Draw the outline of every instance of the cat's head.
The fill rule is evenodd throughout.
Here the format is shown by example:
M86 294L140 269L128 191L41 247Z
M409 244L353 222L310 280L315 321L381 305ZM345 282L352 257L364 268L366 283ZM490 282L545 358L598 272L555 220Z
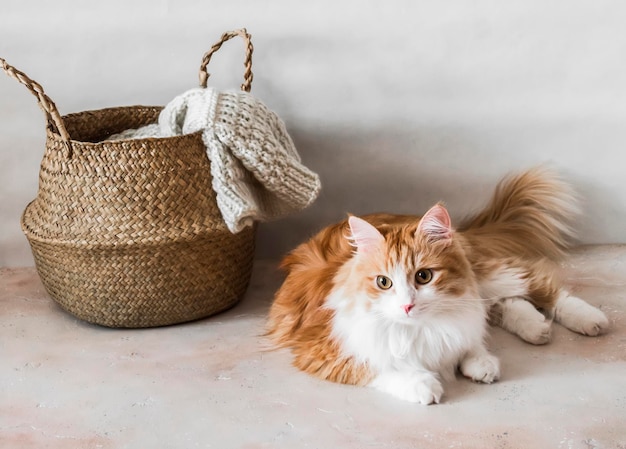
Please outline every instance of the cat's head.
M382 317L395 321L408 322L434 314L446 314L461 313L465 302L476 297L476 283L470 266L458 237L453 230L448 212L441 204L437 204L421 218L409 221L404 219L394 223L391 215L384 225L379 225L379 229L369 222L355 216L349 217L350 239L356 250L352 260L352 266L345 280L346 286L355 293L354 298L363 302L362 306Z

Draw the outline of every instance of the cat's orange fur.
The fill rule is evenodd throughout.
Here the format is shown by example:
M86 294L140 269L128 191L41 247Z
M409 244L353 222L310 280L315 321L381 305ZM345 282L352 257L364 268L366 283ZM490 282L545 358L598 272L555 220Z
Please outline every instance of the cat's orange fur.
M496 322L503 322L502 314L507 312L497 301L508 296L506 291L500 291L503 276L514 272L513 281L524 285L524 295L512 292L510 296L522 296L551 317L561 293L561 282L558 276L558 264L567 250L572 233L567 224L576 213L576 203L568 186L543 169L534 169L502 181L486 208L460 225L457 230L451 229L449 238L431 242L429 234L419 231L421 217L408 215L372 214L361 217L384 236L386 250L381 261L379 256L353 261L356 254L348 220L328 226L308 241L300 245L285 257L281 265L288 275L276 295L269 313L268 334L277 346L291 348L294 355L294 364L302 370L324 379L348 384L367 385L380 373L365 360L357 358L343 350L342 343L333 333L334 310L326 305L330 294L340 287L350 291L361 289L367 297L375 298L376 286L371 280L372 274L384 271L386 266L401 264L411 273L420 268L429 268L438 273L430 287L446 297L465 296L469 298L481 296L493 305L492 316ZM368 306L353 304L347 297L346 308ZM597 326L599 332L607 326L600 322ZM487 293L496 297L484 298Z
M529 291L526 298L536 307L548 311L553 310L561 285L558 263L562 260L573 240L573 231L569 224L578 212L575 196L570 187L559 180L552 174L540 169L534 169L504 180L499 184L488 206L483 211L459 225L458 232L464 243L465 253L475 273L479 283L504 264L520 270L523 277L529 281Z
M294 356L294 365L304 371L322 378L337 382L359 385L367 384L372 376L367 367L355 362L352 357L342 357L337 342L330 337L332 312L323 306L332 288L335 276L339 269L351 256L354 249L346 238L346 220L323 230L311 240L299 246L284 258L280 267L290 273L277 293L271 309L268 328L268 333L279 346L292 348Z
M333 286L356 281L341 271L341 267L354 255L354 247L347 238L351 234L347 219L324 229L307 242L300 245L283 259L280 267L289 273L283 284L276 294L269 316L268 333L279 347L290 347L294 355L294 365L304 371L324 379L347 384L364 385L372 381L373 374L366 364L359 364L351 357L343 357L337 341L331 337L331 326L332 312L323 306ZM411 263L411 254L396 251L405 247L401 243L413 241L419 222L419 217L408 215L396 215L383 213L362 216L382 233L392 250L386 255L393 261L404 258L406 263ZM456 257L461 248L457 247L455 252L441 251L441 245L431 245L422 257L429 261L428 267L445 267L447 271L461 271L471 278L471 268L463 258ZM446 282L446 277L440 277L437 281L440 290L455 293L466 286L458 284L458 277ZM373 284L365 288L374 289Z

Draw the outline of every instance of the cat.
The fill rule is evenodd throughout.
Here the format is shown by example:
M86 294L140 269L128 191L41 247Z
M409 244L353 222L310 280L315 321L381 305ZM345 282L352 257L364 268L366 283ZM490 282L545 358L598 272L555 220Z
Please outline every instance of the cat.
M572 330L587 335L597 335L608 328L608 321L602 311L567 293L558 277L558 267L572 241L572 229L567 223L577 214L576 201L571 188L550 171L543 168L535 168L517 175L510 175L501 181L488 205L480 212L454 228L447 209L439 202L421 217L380 213L359 217L353 216L327 227L286 255L281 264L287 275L269 310L266 334L277 347L291 348L297 368L323 379L346 384L370 386L404 400L425 404L439 403L444 392L442 382L455 376L456 370L476 382L492 383L500 377L499 361L486 347L488 320L534 344L548 343L553 319Z

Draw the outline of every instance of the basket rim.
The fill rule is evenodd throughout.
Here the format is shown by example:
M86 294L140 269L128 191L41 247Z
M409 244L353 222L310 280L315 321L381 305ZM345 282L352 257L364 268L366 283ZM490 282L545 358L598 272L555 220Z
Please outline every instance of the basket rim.
M200 138L203 132L201 129L195 132L166 137L155 137L129 138L110 140L102 140L95 142L74 139L70 137L69 142L72 144L77 144L86 148L92 147L106 142L107 145L120 146L126 143L131 142L157 143L184 138ZM82 116L94 113L105 113L128 110L161 111L165 106L145 105L122 105L74 112L63 115L61 118L64 122L67 120L76 120L83 119ZM65 142L62 136L50 126L46 126L47 137L62 143ZM158 117L156 121L147 124L154 124L158 123Z

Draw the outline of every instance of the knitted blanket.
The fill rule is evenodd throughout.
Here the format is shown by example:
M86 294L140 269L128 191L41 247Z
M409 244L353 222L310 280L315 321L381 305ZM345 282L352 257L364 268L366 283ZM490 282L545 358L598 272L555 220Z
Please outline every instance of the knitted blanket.
M321 186L319 177L301 163L300 157L281 119L248 92L220 92L211 88L194 88L173 99L161 112L158 123L127 131L111 136L109 140L155 137L167 137L200 131L211 163L212 184L217 196L217 204L230 231L235 233L257 221L266 221L279 218L309 206L318 196Z

